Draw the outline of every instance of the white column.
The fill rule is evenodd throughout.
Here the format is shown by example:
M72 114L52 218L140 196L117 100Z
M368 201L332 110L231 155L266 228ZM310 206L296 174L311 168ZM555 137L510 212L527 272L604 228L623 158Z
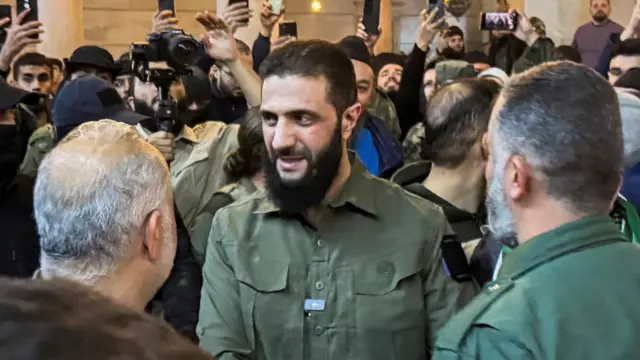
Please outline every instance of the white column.
M44 25L45 33L41 36L43 43L38 46L38 51L48 56L62 59L70 56L73 51L80 46L84 45L84 31L83 0L38 0L38 7L39 19Z

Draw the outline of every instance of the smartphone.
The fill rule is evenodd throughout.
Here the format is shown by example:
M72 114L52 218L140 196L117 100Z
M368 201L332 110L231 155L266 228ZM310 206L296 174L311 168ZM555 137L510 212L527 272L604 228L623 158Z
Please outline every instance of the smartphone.
M158 10L162 12L167 10L172 11L175 17L175 1L173 0L158 0Z
M246 8L248 8L248 1L250 0L229 0L228 5L229 6L240 3L244 3ZM241 23L248 23L248 21L245 21Z
M279 24L279 35L280 37L289 36L297 38L298 36L297 24L294 20L294 22L283 22Z
M481 13L481 21L480 28L481 30L496 31L516 31L518 24L518 13L514 12L512 13L494 12Z
M446 16L446 12L445 7L444 0L429 0L428 7L428 12L430 13L437 7L438 9L434 18L434 22L438 21ZM447 27L447 23L443 21L438 27L438 29L443 29Z
M0 19L2 19L7 18L12 19L12 11L11 13L12 8L11 5L0 5ZM0 44L4 44L6 40L7 34L6 29L11 26L11 23L9 23L0 28Z
M465 253L460 242L452 235L445 235L441 244L442 259L443 267L450 278L457 282L464 282L472 279L470 267Z
M269 0L269 2L272 8L272 13L278 15L280 14L282 10L283 0Z
M365 27L365 31L370 35L379 35L380 4L380 0L365 0L364 6L363 17L363 23Z
M39 21L38 14L38 0L16 0L16 13L19 14L26 10L30 10L30 13L26 17L22 23L28 23L34 21ZM36 39L39 37L37 34L30 37Z

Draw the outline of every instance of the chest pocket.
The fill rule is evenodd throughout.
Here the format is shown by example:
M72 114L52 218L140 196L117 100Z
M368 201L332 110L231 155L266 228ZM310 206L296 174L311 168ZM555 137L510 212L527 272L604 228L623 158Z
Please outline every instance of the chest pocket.
M299 344L303 340L302 335L303 308L297 292L289 284L289 265L281 261L261 257L256 254L239 250L236 267L236 277L240 285L241 305L248 338L256 350L257 358L276 358L282 354L291 353L291 349L300 348Z

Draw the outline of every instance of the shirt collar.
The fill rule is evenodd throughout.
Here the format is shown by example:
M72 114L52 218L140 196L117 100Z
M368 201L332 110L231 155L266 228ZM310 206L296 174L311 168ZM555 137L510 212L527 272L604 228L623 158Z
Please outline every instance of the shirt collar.
M178 141L184 139L192 143L198 143L200 142L194 131L191 127L184 125L177 137L174 138L174 141ZM152 133L148 129L144 128L141 124L136 124L136 128L140 134L144 137L145 141Z
M379 214L375 200L375 195L374 182L377 181L374 177L367 172L365 167L353 151L349 151L349 159L351 163L351 173L347 181L337 195L329 201L329 207L334 208L344 207L347 203L368 214L377 217ZM254 214L264 214L278 212L281 210L270 199L262 203L254 212Z
M610 217L605 215L598 215L584 218L565 225L538 236L517 247L505 256L499 274L499 278L512 278L517 277L546 262L558 257L572 252L582 248L593 246L599 243L613 240L625 242L626 240Z

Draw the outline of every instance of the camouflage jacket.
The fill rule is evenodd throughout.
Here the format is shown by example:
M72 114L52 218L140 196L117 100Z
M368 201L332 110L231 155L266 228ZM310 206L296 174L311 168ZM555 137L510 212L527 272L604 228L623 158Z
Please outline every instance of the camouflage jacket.
M421 154L423 145L425 138L425 129L424 124L421 122L414 125L409 131L407 135L402 144L405 163L406 164L422 160Z

